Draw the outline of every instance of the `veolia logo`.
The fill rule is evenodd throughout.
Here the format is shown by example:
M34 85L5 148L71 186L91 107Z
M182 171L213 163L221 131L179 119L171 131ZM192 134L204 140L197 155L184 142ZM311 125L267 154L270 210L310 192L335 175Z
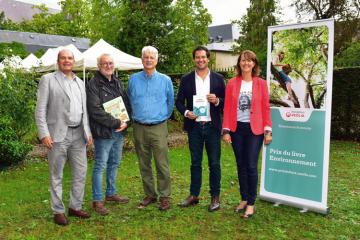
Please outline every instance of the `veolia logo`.
M303 117L305 116L304 113L300 112L286 112L285 116L286 114L286 117L304 118Z

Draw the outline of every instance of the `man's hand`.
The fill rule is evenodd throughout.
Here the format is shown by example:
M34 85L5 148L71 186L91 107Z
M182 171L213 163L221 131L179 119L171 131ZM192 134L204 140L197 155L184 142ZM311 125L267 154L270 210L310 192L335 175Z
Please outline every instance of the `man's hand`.
M228 144L233 143L231 141L231 137L229 133L227 133L223 135L223 140Z
M41 139L42 144L44 145L49 149L51 149L53 145L53 141L51 137L49 136L45 136L45 137Z
M115 132L120 132L126 129L128 125L126 124L128 123L122 122L121 123L121 124L119 128L115 129Z
M197 118L197 117L192 111L188 111L186 115L186 117L193 120Z
M205 97L207 97L208 102L212 103L216 105L218 102L219 101L215 94L209 94Z
M88 137L86 145L89 146L93 144L93 139L91 135L90 137Z

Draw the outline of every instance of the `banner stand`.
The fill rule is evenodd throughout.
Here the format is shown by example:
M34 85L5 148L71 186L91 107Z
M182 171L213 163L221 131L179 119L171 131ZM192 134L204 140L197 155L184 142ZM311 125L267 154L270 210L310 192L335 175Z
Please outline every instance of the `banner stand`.
M268 28L268 43L267 82L270 92L270 97L273 139L271 144L264 146L262 154L262 166L259 198L266 201L273 202L277 205L283 204L302 209L301 213L312 211L327 215L330 211L327 205L329 159L331 118L334 30L334 19L318 21L288 25L272 26Z

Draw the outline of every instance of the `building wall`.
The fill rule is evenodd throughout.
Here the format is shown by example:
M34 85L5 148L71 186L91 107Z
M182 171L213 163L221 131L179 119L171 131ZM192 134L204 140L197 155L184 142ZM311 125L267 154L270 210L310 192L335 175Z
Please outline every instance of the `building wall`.
M238 56L236 55L232 55L232 53L230 52L218 52L213 50L212 53L214 57L215 63L215 68L216 70L220 70L224 69L233 68L236 64Z

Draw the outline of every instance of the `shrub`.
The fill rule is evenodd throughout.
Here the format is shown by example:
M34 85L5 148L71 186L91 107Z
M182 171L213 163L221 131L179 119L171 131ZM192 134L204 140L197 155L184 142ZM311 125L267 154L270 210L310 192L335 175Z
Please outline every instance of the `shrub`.
M20 70L16 70L5 68L4 72L0 74L0 115L6 117L10 126L15 132L21 141L24 136L34 130L34 112L36 101L36 97L37 83L35 80L35 73L30 73L24 72Z
M15 141L9 141L0 139L0 164L11 165L16 164L21 161L24 160L27 155L33 148L33 146L29 144L14 140Z
M11 120L5 116L0 117L0 164L10 165L15 164L25 159L28 153L32 150L33 146L29 144L21 142L15 132L11 127Z

